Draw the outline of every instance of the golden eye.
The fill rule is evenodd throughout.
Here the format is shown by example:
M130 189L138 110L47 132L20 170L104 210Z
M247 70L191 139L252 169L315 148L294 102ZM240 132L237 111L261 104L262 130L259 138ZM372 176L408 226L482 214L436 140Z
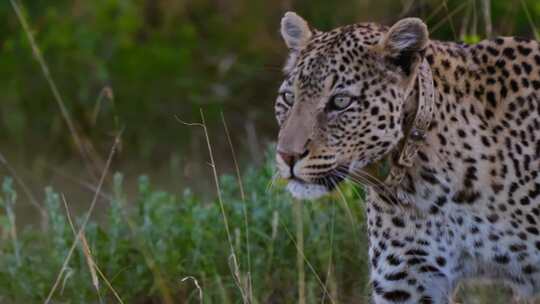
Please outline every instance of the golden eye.
M342 110L348 107L352 102L352 97L347 95L341 94L339 94L332 97L329 105L331 110Z
M281 93L282 97L285 102L286 103L290 106L292 106L294 102L294 95L293 93L289 91L284 91L286 92Z

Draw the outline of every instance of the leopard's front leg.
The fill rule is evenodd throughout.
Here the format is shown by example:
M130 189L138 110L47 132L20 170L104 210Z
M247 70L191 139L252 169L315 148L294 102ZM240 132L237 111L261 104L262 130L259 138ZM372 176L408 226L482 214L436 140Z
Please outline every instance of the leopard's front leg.
M396 209L383 211L383 208L372 202L368 202L368 223L370 276L372 285L372 296L374 304L415 303L424 303L445 304L450 303L451 296L457 280L457 272L459 271L457 247L452 237L447 234L440 218L421 218L416 215Z

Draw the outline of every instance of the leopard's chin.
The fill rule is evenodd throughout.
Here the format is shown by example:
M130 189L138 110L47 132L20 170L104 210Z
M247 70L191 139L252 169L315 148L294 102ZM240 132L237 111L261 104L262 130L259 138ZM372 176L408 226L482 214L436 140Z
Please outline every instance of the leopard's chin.
M316 179L310 182L308 182L294 178L289 181L287 188L294 198L301 199L312 200L317 199L333 191L341 181L343 181L345 174L337 174L337 171Z
M293 197L298 199L313 200L317 199L329 193L330 191L327 186L315 183L309 183L295 179L291 179L286 187Z

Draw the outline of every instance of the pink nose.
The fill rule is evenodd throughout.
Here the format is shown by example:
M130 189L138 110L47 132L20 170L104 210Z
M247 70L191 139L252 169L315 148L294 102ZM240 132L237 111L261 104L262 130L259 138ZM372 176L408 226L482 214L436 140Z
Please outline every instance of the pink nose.
M278 153L286 164L291 167L292 167L298 158L298 154L290 154L279 151L278 152Z
M289 153L281 151L278 151L278 153L286 164L291 167L293 167L296 162L307 155L307 151L303 153Z

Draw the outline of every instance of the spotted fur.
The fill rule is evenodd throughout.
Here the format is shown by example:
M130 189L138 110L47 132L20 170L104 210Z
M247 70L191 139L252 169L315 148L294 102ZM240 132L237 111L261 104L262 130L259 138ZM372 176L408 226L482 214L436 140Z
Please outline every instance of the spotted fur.
M331 190L344 178L356 179L352 172L398 150L407 116L412 113L405 92L414 74L415 62L427 59L433 75L436 92L435 117L412 168L408 169L401 188L414 199L411 207L391 205L386 198L369 187L366 204L373 303L447 303L457 283L469 279L500 280L511 286L518 297L533 298L540 293L540 47L537 41L507 37L488 40L472 45L431 40L419 44L418 28L402 25L401 32L376 24L368 23L344 26L326 33L309 28L309 39L293 46L275 108L276 116L281 129L278 141L277 163L282 176L289 180L291 194L300 197L317 197ZM401 44L396 54L383 45L391 34L397 34ZM352 98L346 109L335 109L334 98L342 93ZM291 30L303 19L290 13L286 18ZM407 43L413 41L419 45L407 51ZM417 26L423 23L417 19L412 21ZM296 38L304 37L301 29Z

